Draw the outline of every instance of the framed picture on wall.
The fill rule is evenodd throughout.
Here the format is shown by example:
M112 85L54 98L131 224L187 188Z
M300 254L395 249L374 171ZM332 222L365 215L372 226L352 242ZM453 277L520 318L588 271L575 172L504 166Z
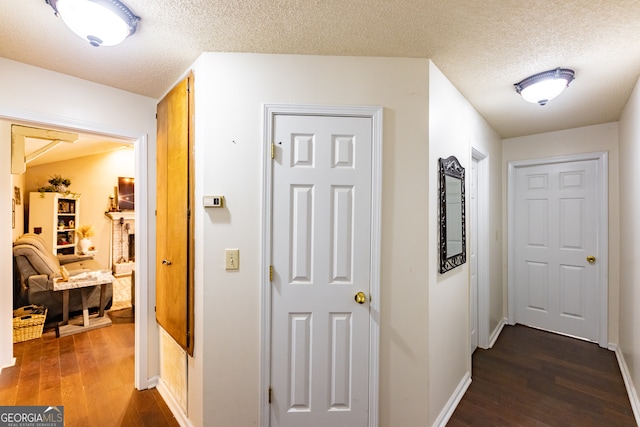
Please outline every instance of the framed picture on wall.
M129 211L134 210L134 178L126 177L118 177L118 209L121 211Z
M14 196L15 204L17 205L21 205L21 192L20 187L16 186L14 186Z

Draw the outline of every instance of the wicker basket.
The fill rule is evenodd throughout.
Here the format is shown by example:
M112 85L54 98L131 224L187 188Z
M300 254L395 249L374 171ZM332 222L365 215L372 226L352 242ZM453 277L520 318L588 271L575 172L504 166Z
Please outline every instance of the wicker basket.
M47 312L47 308L43 306L33 305L29 305L13 311L13 342L17 343L32 339L39 338L42 334Z

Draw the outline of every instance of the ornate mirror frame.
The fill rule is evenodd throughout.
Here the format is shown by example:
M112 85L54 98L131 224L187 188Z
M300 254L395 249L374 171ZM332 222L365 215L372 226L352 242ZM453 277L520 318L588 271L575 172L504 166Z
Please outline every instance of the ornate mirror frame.
M465 170L454 155L445 159L439 158L439 249L440 255L439 269L440 273L444 273L461 265L466 262L465 203ZM457 183L459 183L459 192L457 192Z

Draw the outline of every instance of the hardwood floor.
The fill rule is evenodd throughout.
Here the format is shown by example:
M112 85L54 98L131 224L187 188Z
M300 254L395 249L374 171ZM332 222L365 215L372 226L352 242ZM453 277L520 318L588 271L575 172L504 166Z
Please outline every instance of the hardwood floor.
M450 420L447 426L636 426L635 420L614 353L590 343L521 326L506 326L492 350L476 350L473 360L473 381ZM179 426L156 389L137 391L133 387L134 366L134 324L115 320L112 326L57 339L53 331L46 332L41 338L14 344L15 367L5 368L0 376L0 405L42 405L65 406L65 426Z
M54 331L45 332L41 338L14 344L14 355L17 360L15 367L3 369L0 375L0 405L6 406L21 405L39 405L64 406L65 427L78 426L179 426L177 422L156 389L137 391L134 387L134 323L120 322L115 319L112 326L56 339Z
M479 349L474 353L472 369L472 383L447 425L452 427L467 426L637 426L614 352L601 348L595 344L518 325L505 327L493 348L488 350Z

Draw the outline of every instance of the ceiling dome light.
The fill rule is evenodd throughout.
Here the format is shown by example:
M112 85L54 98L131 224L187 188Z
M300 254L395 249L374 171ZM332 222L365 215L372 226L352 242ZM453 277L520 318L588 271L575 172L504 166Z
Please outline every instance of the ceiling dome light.
M559 95L571 82L574 79L575 73L572 69L556 68L557 69L542 72L526 78L519 83L513 84L516 90L527 102L536 103L542 106Z
M135 33L140 17L136 16L128 7L118 0L45 0L54 10L57 16L61 17L65 24L75 33L82 38L89 41L92 46L112 46L120 43L129 36Z

